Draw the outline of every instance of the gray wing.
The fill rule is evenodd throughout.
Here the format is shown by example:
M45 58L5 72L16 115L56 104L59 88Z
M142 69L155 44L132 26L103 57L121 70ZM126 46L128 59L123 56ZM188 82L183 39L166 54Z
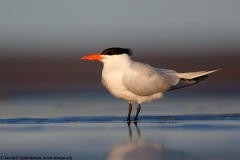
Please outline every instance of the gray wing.
M147 96L158 93L166 91L172 86L176 85L179 81L179 77L177 76L175 71L171 70L164 69L154 68L146 64L145 64L138 62L133 62L129 69L128 68L123 77L123 84L126 88L132 92L137 95L143 96Z

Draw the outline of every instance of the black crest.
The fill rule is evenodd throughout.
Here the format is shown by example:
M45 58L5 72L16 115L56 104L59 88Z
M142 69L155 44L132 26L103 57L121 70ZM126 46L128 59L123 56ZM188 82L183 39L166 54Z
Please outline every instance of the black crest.
M109 48L104 50L101 54L102 55L113 55L128 54L130 57L132 54L131 49L124 48L120 48L114 47L113 48Z

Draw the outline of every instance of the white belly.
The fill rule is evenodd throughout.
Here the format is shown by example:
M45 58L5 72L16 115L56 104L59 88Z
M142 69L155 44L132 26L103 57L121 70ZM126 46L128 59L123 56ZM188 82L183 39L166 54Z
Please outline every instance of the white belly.
M111 77L113 78L104 77L103 75L102 80L102 84L107 88L109 92L115 96L124 100L131 101L131 100L134 95L134 94L130 92L123 86L121 81L119 80L122 78L116 75L112 75Z

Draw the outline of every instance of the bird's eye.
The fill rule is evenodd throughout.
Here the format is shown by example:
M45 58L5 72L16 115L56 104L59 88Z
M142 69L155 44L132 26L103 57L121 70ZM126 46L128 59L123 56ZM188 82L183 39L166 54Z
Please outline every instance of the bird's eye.
M114 55L116 53L112 52L107 52L107 55Z
M113 49L107 49L105 50L100 54L105 55L116 55L120 54Z

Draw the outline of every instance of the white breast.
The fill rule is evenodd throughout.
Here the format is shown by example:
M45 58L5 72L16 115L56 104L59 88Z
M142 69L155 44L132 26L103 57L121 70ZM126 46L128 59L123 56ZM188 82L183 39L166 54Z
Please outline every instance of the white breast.
M108 61L108 60L105 61L102 73L102 82L104 86L108 89L110 93L119 98L129 101L131 101L131 97L135 96L135 95L128 91L126 87L124 86L123 85L123 81L122 83L123 76L127 67L129 66L130 62L129 62L124 58L129 58L127 57L121 56L121 58L120 59L118 54L118 58L117 56L115 60L114 57L115 56L111 56L112 59Z

